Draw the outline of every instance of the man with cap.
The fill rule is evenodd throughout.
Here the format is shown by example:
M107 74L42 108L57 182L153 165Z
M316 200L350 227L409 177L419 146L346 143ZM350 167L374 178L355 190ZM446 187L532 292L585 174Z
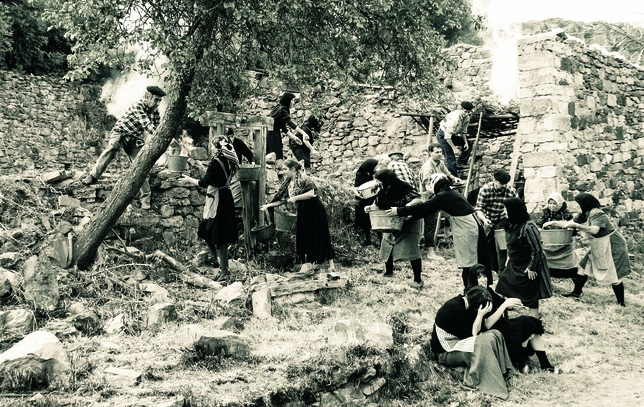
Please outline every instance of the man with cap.
M146 134L155 132L160 124L160 115L158 107L162 99L166 94L159 86L148 86L143 98L129 107L113 128L106 148L99 157L93 168L81 182L86 185L90 185L96 183L118 151L122 148L131 162L135 159L145 142ZM147 176L140 190L141 209L145 210L150 209L150 189L149 182Z
M498 169L493 172L494 180L483 185L480 189L475 208L476 214L483 224L485 228L488 251L492 270L500 272L505 265L507 257L507 250L500 250L495 240L494 230L503 228L507 219L505 212L504 201L510 198L517 197L516 190L511 186L507 185L511 178L508 172L503 169Z
M440 122L437 134L437 139L441 147L446 160L446 165L449 171L454 177L458 177L457 166L466 167L471 153L472 142L467 139L467 129L470 122L470 113L474 106L471 102L465 101L461 103L461 108L453 111L446 115L444 119ZM457 161L454 153L457 146L461 147L461 153Z
M389 163L387 164L387 168L392 169L395 173L398 178L403 181L412 186L412 188L418 193L417 186L417 182L413 173L403 159L404 155L401 151L397 151L388 154L388 158L390 159Z

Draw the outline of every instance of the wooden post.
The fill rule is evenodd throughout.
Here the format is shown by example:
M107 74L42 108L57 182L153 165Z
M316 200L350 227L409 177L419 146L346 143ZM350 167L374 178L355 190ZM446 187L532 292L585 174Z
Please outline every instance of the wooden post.
M428 128L427 143L427 148L432 144L433 130L434 117L430 115Z

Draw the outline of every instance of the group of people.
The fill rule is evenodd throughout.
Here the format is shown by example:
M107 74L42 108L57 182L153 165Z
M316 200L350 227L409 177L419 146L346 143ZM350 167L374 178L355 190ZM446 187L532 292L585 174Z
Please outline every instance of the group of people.
M358 200L356 207L356 223L365 235L367 244L371 243L369 212L383 209L387 215L405 218L400 231L379 234L380 246L379 258L384 264L383 277L394 276L394 261L409 261L413 272L412 288L423 289L420 243L424 234L429 260L440 260L432 245L436 217L441 210L449 216L453 238L455 259L462 278L464 293L449 300L438 309L430 344L439 362L447 366L465 366L464 385L506 399L508 394L505 378L512 367L523 369L531 355L537 355L541 370L555 371L546 354L538 301L552 297L551 276L573 278L574 290L563 296L579 298L590 274L601 284L611 285L619 305L625 306L623 278L631 272L625 240L593 195L584 192L574 197L582 212L574 219L560 193L550 194L541 218L536 222L532 220L526 206L509 183L511 178L507 171L499 168L492 173L493 179L481 187L474 206L454 187L462 184L456 166L466 164L472 147L465 134L473 104L463 101L461 108L447 115L441 123L436 142L428 147L429 158L416 177L405 163L401 152L393 152L385 159L368 159L359 166L355 180L355 187L373 181L373 196ZM275 124L267 139L267 154L278 160L283 159L282 136L288 136L294 158L283 160L283 180L270 202L261 207L262 212L288 203L297 206L296 251L300 262L327 263L333 268L334 253L327 215L312 178L305 173L315 149L313 143L323 123L313 115L300 127L291 120L290 111L296 95L286 92L271 112ZM212 140L213 155L203 177L199 179L183 175L187 182L206 189L206 199L198 233L220 264L220 277L228 276L228 246L238 240L233 182L243 156L252 161L253 153L232 131ZM96 181L121 147L132 161L145 141L145 135L156 130L159 123L158 105L165 93L157 86L148 87L144 98L130 108L114 127L107 147L92 170L81 182L90 185ZM588 253L579 261L575 254L574 243L543 246L539 228L573 229L589 247ZM149 187L141 187L141 206L149 209ZM528 314L509 319L507 310L526 307ZM501 246L495 236L501 229L507 245ZM457 162L454 152L460 144L462 152ZM492 289L494 272L498 277L496 287Z

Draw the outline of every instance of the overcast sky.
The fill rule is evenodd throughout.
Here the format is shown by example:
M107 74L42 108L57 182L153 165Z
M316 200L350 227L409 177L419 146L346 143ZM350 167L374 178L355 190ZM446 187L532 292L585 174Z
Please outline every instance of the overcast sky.
M473 0L475 13L486 14L492 20L510 22L521 22L533 20L539 20L556 17L577 21L592 21L625 22L644 21L644 0ZM487 9L487 14L481 11Z

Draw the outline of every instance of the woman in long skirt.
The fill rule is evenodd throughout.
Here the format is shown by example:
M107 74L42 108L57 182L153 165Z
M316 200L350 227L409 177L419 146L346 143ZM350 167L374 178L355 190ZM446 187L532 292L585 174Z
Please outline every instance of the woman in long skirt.
M588 279L588 275L593 275L599 284L611 285L619 305L625 306L624 284L621 279L631 273L631 269L626 242L624 238L609 219L605 212L601 210L601 204L593 195L586 193L576 195L575 200L579 205L582 211L575 221L556 221L550 223L556 226L575 229L581 232L583 237L590 247L589 251L580 261L581 274L576 278L574 291L563 296L578 298L582 295L582 289Z
M238 233L234 205L234 200L230 188L231 180L239 167L239 163L233 145L223 137L213 139L212 143L214 155L209 164L203 179L197 179L183 174L183 179L202 188L207 188L203 216L203 220L199 223L198 235L201 239L205 240L213 258L217 258L220 266L220 279L226 278L229 274L228 265L228 245L238 241Z
M279 206L287 202L297 204L296 249L298 259L302 262L308 262L320 264L328 260L330 269L334 269L334 252L331 241L326 211L316 192L316 186L309 176L304 175L301 164L294 160L288 158L284 163L284 181L271 203L261 206L261 210Z
M414 219L421 219L441 210L449 214L453 234L455 255L457 266L462 269L462 280L466 288L471 265L479 263L485 264L488 275L488 286L493 283L489 262L485 234L482 226L476 217L474 209L460 193L452 189L450 181L445 174L437 173L430 176L430 185L435 195L428 200L417 204L404 207L392 208L388 213L392 215L405 216L409 215Z
M404 221L400 232L383 233L380 250L380 261L385 261L385 277L393 277L393 263L399 260L410 261L414 276L414 280L410 285L414 288L421 289L424 285L421 275L422 271L422 264L419 245L421 232L420 227L420 221L410 219ZM387 210L393 207L400 207L415 203L421 202L420 196L413 186L399 179L393 169L381 169L374 174L374 178L378 181L381 187L373 204L364 208L367 213L373 210Z
M495 291L506 297L513 298L519 298L525 306L529 308L529 315L539 319L539 300L548 298L552 296L552 289L548 265L542 248L541 239L537 226L531 219L526 207L522 200L518 198L509 198L504 203L508 218L505 228L508 256L506 268L499 275L499 279Z

